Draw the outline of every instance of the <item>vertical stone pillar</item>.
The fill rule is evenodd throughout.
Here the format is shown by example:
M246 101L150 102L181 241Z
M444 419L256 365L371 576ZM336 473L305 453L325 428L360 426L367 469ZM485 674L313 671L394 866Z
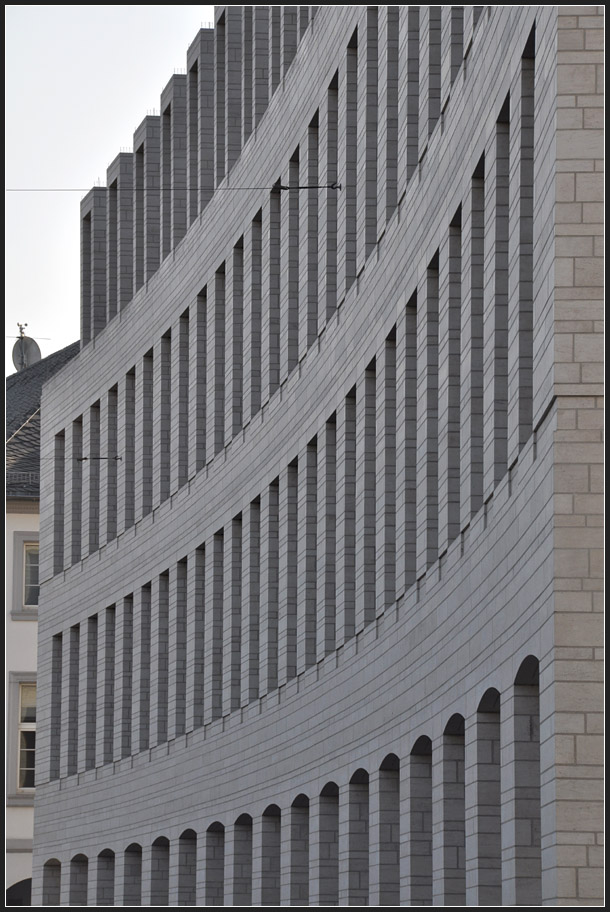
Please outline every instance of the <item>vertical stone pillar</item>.
M197 296L194 304L189 310L189 362L188 373L189 379L188 402L188 479L192 478L206 463L207 369L207 290L205 287Z
M535 61L531 47L527 56L522 57L520 70L512 81L510 99L509 206L508 277L508 370L507 459L509 467L513 465L526 441L532 433L533 311L533 216L534 194L533 182L534 140L534 103ZM588 252L593 248L585 241L585 247Z
M171 355L172 339L170 330L161 337L154 350L153 379L153 457L152 461L153 479L153 508L157 507L170 497L171 421L171 397L172 375Z
M260 408L261 398L261 346L262 250L262 210L259 210L244 237L243 258L243 331L242 418L244 426L256 415Z
M396 327L396 543L396 596L402 595L415 580L416 562L416 490L417 366L417 300L415 294L406 306L402 307Z
M378 7L367 7L365 15L361 19L362 26L361 51L358 56L357 123L357 199L356 274L360 274L368 257L376 245L377 237L378 149L378 126L379 116L378 93Z
M136 588L133 595L133 622L134 640L132 690L132 748L134 753L147 749L150 745L150 697L151 661L151 584Z
M299 213L301 192L297 189L299 184L299 164L300 148L291 157L288 167L288 187L293 188L280 193L281 221L280 330L280 383L286 379L298 363L299 353L299 319L300 299L299 276L300 243L299 232Z
M398 105L398 164L397 191L398 201L403 196L408 182L416 169L419 155L419 103L420 81L419 37L420 33L420 8L416 6L401 6L399 10L399 36L400 34Z
M442 555L459 534L460 490L460 459L459 446L460 424L460 341L461 297L461 214L453 220L439 254L439 329L438 352L439 370L438 411L438 553Z
M168 739L173 740L186 732L186 672L187 624L187 583L188 571L187 560L182 560L171 565L169 576L168 611Z
M385 232L385 228L397 205L397 186L399 151L398 135L399 113L399 47L400 7L396 6L378 7L378 127L377 150L377 211L376 215L377 227L377 239Z
M284 684L296 675L297 667L297 612L298 534L298 462L296 460L281 471L279 489L279 542L278 607L278 685Z
M190 390L189 361L190 309L182 314L172 328L171 338L170 367L170 425L171 429L170 448L170 492L175 494L188 480L189 420L190 414L189 394Z
M80 210L81 222L81 344L85 345L98 335L107 323L106 284L106 232L107 188L97 187L89 191L81 202Z
M438 312L438 284L439 280L438 259L437 254L426 268L422 299L417 308L417 470L417 546L416 573L418 580L438 557Z
M97 685L98 617L95 615L88 618L83 628L79 643L79 695L82 702L82 710L79 714L78 752L78 771L82 772L95 767L96 761Z
M180 74L174 74L161 94L161 147L160 151L161 207L160 221L161 229L161 260L165 259L185 235L187 226L187 76Z
M280 66L282 78L284 78L296 54L297 42L298 14L298 7L294 6L281 6L281 37Z
M219 530L206 545L205 557L206 599L205 626L204 641L205 645L204 680L204 722L209 723L222 715L223 655L223 611L224 577L223 569L224 555L224 530Z
M337 226L337 304L341 303L354 282L357 274L357 184L358 144L357 140L358 80L358 42L361 37L358 28L354 33L345 52L345 57L339 70L338 100L338 171L343 174L344 187L338 197Z
M100 405L99 399L83 414L83 434L82 449L86 462L83 473L82 486L82 517L81 558L84 559L99 548L100 507Z
M107 320L111 319L126 307L133 295L133 153L119 153L107 170L107 253L106 270L107 292Z
M356 522L355 487L356 463L356 397L354 388L345 398L337 412L336 433L336 468L337 472L336 515L336 540L337 544L336 559L336 647L341 646L355 634L355 544Z
M421 7L419 35L420 42L419 113L420 130L418 156L420 161L427 150L429 139L440 116L441 64L441 7Z
M316 494L317 510L317 532L316 570L317 584L316 607L316 661L320 661L335 648L336 636L336 558L337 544L336 540L337 520L336 513L337 491L337 474L336 443L337 431L336 414L326 421L322 432L318 435L317 462L317 490Z
M187 608L186 623L186 675L185 698L186 709L185 730L189 732L203 725L204 719L204 693L205 621L206 606L205 593L205 547L202 545L189 554L187 562L186 601Z
M375 619L376 553L376 394L377 387L376 362L372 361L357 384L356 409L356 454L355 543L355 632L359 632Z
M297 516L297 583L296 602L297 624L296 647L296 669L298 674L316 663L317 544L317 475L318 447L317 438L313 438L307 445L298 462L297 494L298 498Z
M223 653L222 714L227 715L234 710L239 708L241 703L241 680L243 656L242 644L242 514L232 519L228 525L224 543L223 568L224 572L223 611Z
M318 199L318 295L319 307L317 331L320 332L336 309L337 301L337 246L338 190L328 189L320 189ZM336 73L327 89L325 101L319 112L319 152L320 174L326 174L326 183L330 185L338 181L338 76Z
M142 357L140 369L136 370L134 395L135 399L135 445L136 449L135 492L135 518L136 522L151 512L153 501L153 393L154 361L153 348Z
M252 905L252 819L249 815L245 814L239 817L233 825L225 827L225 904L230 905Z
M81 416L72 422L68 430L68 436L65 449L65 516L64 523L66 547L64 549L64 570L81 560L82 539L81 535L82 515L82 487L83 465L82 439L83 433L83 421Z
M351 905L367 905L369 901L369 797L368 774L359 769L348 785L339 795L339 903Z
M116 453L118 457L116 471L117 501L118 511L116 533L125 531L134 524L136 509L136 480L135 476L136 460L136 370L134 366L124 377L118 386L117 419L117 440Z
M433 878L433 904L438 905L465 905L465 813L464 790L464 723L462 717L453 716L433 749L432 784L432 856Z
M115 611L116 634L115 639L115 667L116 671L114 693L114 759L119 760L130 755L132 751L132 676L133 654L133 595L129 595L118 602Z
M153 578L151 589L151 626L150 649L150 746L153 747L168 740L168 623L169 601L169 570Z
M441 70L440 101L441 111L444 111L449 100L452 88L463 59L463 40L464 8L456 6L441 7Z
M499 710L500 694L491 688L484 696L475 715L466 721L465 736L465 809L466 829L465 852L466 905L494 905L502 904L501 849L500 817L501 807L500 778L500 717Z
M226 306L225 293L225 263L216 271L212 285L207 288L207 355L206 362L207 368L206 391L206 458L208 462L225 447L225 333L226 321L225 310Z
M268 92L268 98L271 99L281 80L281 7L269 7L269 15L268 22L269 26L268 41L268 73L269 77Z
M297 286L299 294L298 360L300 360L314 343L318 332L318 230L319 189L308 189L298 191L300 205L298 210L299 224L296 236L297 240L302 239L303 255L296 260L299 271ZM300 145L299 173L296 181L303 187L316 187L319 182L318 151L319 144L319 114L308 125L305 141Z
M253 112L253 86L254 82L253 63L253 26L254 8L246 5L243 9L241 36L241 42L243 58L241 90L242 100L242 121L241 144L243 148L252 132Z
M116 538L118 518L118 479L119 465L125 457L118 450L118 419L119 385L115 384L100 401L100 425L99 444L100 454L105 457L99 461L99 547Z
M515 684L514 692L502 696L501 717L502 873L502 903L514 905L541 905L541 836L539 695L536 668L532 675L522 675L536 681L530 684Z
M338 886L339 882L338 842L339 826L339 793L335 783L324 788L321 795L312 797L309 806L310 862L309 900L311 905L337 905L339 898Z
M394 755L390 755L379 770L372 772L369 778L370 828L369 905L391 906L400 904L400 776L398 760Z
M507 367L507 343L508 321L507 299L508 285L508 221L509 199L508 185L509 169L509 129L507 105L506 104L496 125L494 135L486 150L485 219L485 245L483 335L483 497L486 502L507 470Z
M408 759L408 770L404 805L401 800L401 816L405 823L406 833L402 842L401 859L401 901L416 905L431 905L433 893L432 880L432 799L431 770L432 766L431 745L429 738L422 736L416 743Z
M241 707L258 698L259 688L260 613L261 556L260 552L261 522L260 497L248 504L244 511L242 521L242 562L241 566L242 620L241 685Z
M253 127L255 130L268 105L269 93L269 20L271 8L266 6L254 6L253 11L253 47L252 51L253 61Z
M376 471L375 488L376 513L375 524L376 533L375 550L376 558L375 562L376 580L375 611L378 616L395 603L396 595L396 334L394 329L384 343L376 358L376 416L375 467Z
M158 268L160 263L160 116L147 115L134 133L133 143L134 155L134 198L133 205L134 217L133 230L134 248L133 252L134 272L134 295Z
M96 767L112 762L114 754L114 709L116 624L115 605L103 609L98 613L97 650L97 702L96 725Z
M233 439L243 427L243 381L244 371L243 348L244 314L244 251L242 238L238 244L234 246L231 259L227 262L226 289L225 366L225 405L224 409L225 425L224 435L227 442Z
M279 478L264 488L260 500L260 658L259 697L278 687L278 603L279 541Z
M471 189L462 211L462 284L461 333L460 414L461 418L460 441L460 525L463 530L483 504L483 289L485 186L484 172L485 163L483 157L474 172L471 183Z
M226 144L226 161L225 166L227 175L241 154L242 136L242 78L243 58L242 35L242 20L244 8L240 6L225 6L225 62L226 70L225 74Z

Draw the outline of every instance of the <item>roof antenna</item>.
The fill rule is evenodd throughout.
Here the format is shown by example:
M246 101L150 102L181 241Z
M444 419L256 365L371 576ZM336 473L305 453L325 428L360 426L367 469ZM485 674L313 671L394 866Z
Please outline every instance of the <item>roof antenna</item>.
M18 372L41 360L41 352L39 347L35 340L25 335L25 328L29 324L23 324L17 323L19 328L20 334L13 348L12 355L13 364Z

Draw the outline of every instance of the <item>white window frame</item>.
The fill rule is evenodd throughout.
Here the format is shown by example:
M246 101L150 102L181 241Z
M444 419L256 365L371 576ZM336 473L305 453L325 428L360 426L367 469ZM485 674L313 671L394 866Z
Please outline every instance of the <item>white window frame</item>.
M36 688L36 682L32 682L20 681L18 686L19 688L19 701L17 720L18 727L17 740L17 793L33 794L35 790L35 786L21 786L19 782L21 770L21 736L22 732L34 732L36 735L36 721L32 722L21 721L22 692L24 687L32 687ZM34 774L35 772L35 760L34 762Z
M20 711L21 701L20 688L22 684L36 684L37 677L35 672L9 671L6 737L6 806L34 806L35 788L19 789L19 775L20 723Z
M38 559L38 571L39 569L39 542L30 540L23 543L23 568L22 591L22 608L29 610L38 610L38 601L34 604L26 603L26 597L27 583L26 576L28 551L33 551L35 548ZM39 594L40 589L39 582L39 572L38 575L38 581L36 585Z
M35 621L38 617L38 606L28 606L24 605L25 587L25 546L39 544L39 533L35 531L19 531L13 533L13 586L11 610L11 619L15 621Z

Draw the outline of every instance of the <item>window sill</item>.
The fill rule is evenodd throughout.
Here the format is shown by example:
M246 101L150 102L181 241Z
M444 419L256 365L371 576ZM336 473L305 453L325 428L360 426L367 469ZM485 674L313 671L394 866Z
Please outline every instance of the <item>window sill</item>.
M25 608L13 610L10 613L11 620L18 621L38 621L38 608Z
M7 795L6 800L6 807L16 807L20 806L25 807L34 807L34 790L29 794L19 794Z

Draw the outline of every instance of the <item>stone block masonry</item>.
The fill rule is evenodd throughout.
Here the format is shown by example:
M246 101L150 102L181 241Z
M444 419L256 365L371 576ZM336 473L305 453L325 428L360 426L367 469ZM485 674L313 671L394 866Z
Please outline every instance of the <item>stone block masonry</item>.
M47 384L43 397L40 644L34 902L45 905L594 905L603 903L601 862L602 358L602 11L596 7L219 7L213 29L202 29L187 50L186 76L172 76L162 94L159 117L146 117L134 133L134 154L121 153L108 169L108 187L92 189L82 203L82 353Z

